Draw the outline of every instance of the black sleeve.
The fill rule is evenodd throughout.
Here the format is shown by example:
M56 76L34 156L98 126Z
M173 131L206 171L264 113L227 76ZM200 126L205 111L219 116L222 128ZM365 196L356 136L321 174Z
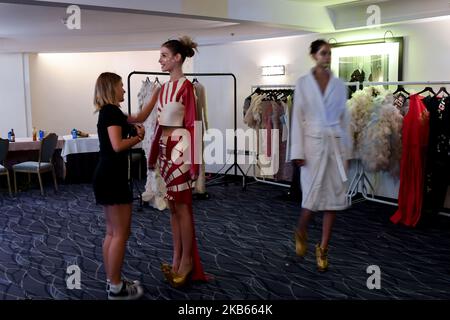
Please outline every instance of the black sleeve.
M107 128L110 126L122 126L123 124L123 119L124 115L123 114L117 107L109 105L103 107L102 112L102 121L103 125Z

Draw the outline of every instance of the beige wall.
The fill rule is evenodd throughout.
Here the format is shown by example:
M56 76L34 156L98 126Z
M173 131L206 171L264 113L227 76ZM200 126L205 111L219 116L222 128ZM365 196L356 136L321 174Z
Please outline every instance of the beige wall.
M99 74L106 71L114 72L122 76L125 90L127 90L127 75L133 71L160 71L159 60L159 51L145 51L139 52L84 53L62 54L29 54L32 112L32 125L39 129L55 132L59 135L68 135L73 127L86 132L96 133L97 114L94 114L94 108L92 104L95 81ZM137 95L142 81L146 77L134 75L132 79L132 96L133 110L136 110ZM127 113L128 107L127 93L121 108ZM193 69L188 62L184 70L188 72Z
M16 137L27 137L27 124L30 120L28 95L26 88L28 84L28 71L27 62L24 58L24 54L19 53L15 54L0 54L0 138L7 138L9 130L14 129Z

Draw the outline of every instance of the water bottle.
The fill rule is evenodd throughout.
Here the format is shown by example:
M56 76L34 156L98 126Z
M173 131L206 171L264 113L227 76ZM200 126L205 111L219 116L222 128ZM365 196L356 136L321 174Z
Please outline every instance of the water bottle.
M73 139L77 139L77 131L74 127L71 132L72 136Z
M44 136L44 131L43 130L39 130L39 139L40 141L43 140Z
M11 135L11 131L9 131L8 134L8 139L11 143L11 137L12 139Z

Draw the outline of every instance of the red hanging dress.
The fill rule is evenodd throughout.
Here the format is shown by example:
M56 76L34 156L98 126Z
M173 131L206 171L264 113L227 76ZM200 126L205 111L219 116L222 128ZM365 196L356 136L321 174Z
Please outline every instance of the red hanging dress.
M420 95L410 95L410 105L409 110L404 119L402 131L402 153L400 169L400 184L398 200L398 210L390 219L394 224L401 223L407 226L415 227L420 218L423 198L423 190L425 174L425 162L428 144L429 128L429 113L424 104Z

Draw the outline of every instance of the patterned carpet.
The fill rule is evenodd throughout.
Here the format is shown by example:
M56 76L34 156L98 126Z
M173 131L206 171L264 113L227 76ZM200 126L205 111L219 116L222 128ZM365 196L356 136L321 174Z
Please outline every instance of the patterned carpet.
M159 212L146 207L141 211L134 210L132 233L128 245L124 273L126 277L139 280L145 285L145 299L280 299L448 299L450 292L450 218L443 217L427 228L412 229L391 224L388 218L396 208L368 202L360 203L338 217L330 248L330 270L325 274L318 273L315 268L314 245L320 239L321 215L317 215L309 230L309 251L305 258L297 258L294 251L293 230L299 210L299 204L283 199L283 188L259 184L250 186L244 193L238 185L209 187L210 200L195 201L194 208L201 257L206 271L214 279L207 283L195 283L183 289L173 289L164 281L159 268L161 261L171 261L171 237L168 212ZM101 207L95 205L91 185L61 185L57 195L47 186L47 197L41 197L38 189L30 189L21 193L15 198L9 198L5 192L0 192L0 299L106 299L101 246L105 225ZM74 263L81 268L81 290L66 288L66 268ZM378 265L381 270L381 289L369 290L366 284L369 275L366 270L369 265Z

